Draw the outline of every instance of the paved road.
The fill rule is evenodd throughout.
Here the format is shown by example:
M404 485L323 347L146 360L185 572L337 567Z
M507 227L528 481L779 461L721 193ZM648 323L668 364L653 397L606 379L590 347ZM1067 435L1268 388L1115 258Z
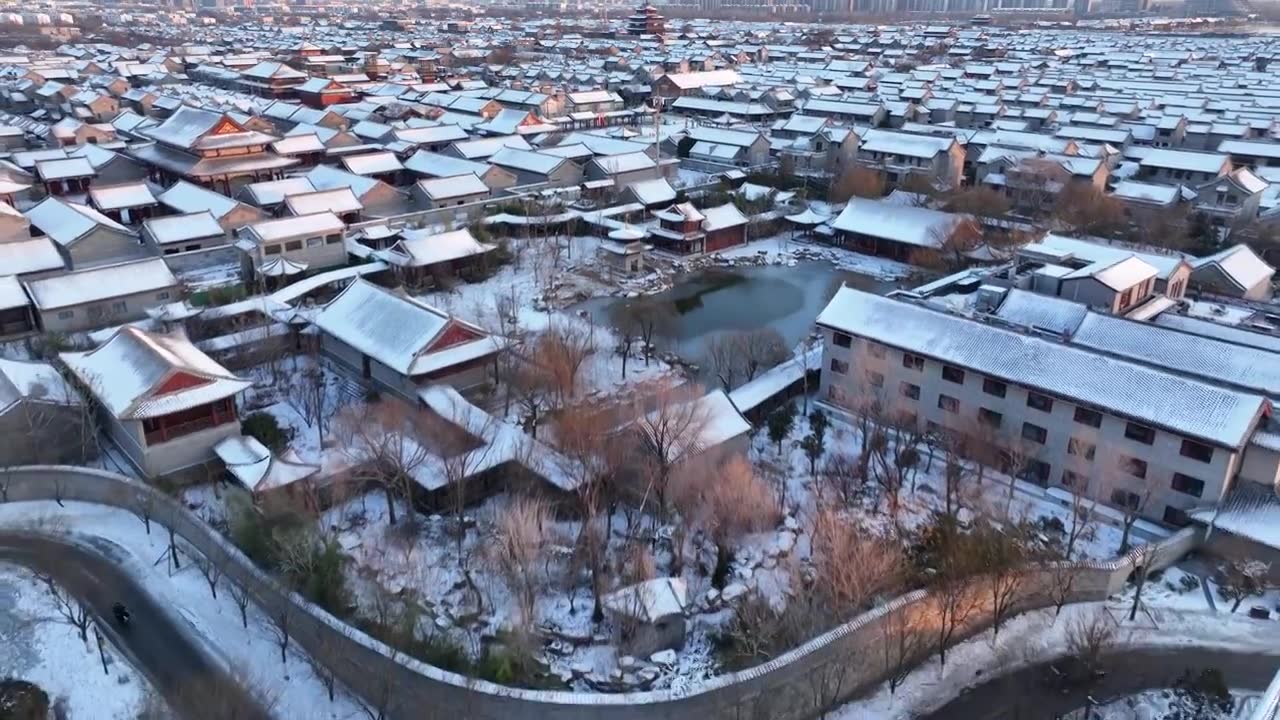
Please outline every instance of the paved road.
M1169 687L1185 672L1213 668L1223 671L1229 687L1264 691L1280 666L1280 647L1275 656L1193 648L1174 650L1141 650L1127 651L1111 656L1107 662L1108 675L1090 687L1066 692L1050 688L1046 682L1047 666L1041 665L1015 672L971 689L942 708L919 720L1047 720L1084 706L1088 695L1104 700L1130 695L1146 690Z
M51 575L58 584L88 606L109 641L143 671L177 714L187 720L270 720L271 716L236 683L189 635L190 630L179 626L110 556L113 547L100 548L103 554L45 536L0 532L0 560L11 561ZM132 617L132 624L124 629L114 622L111 609L116 601L124 602Z

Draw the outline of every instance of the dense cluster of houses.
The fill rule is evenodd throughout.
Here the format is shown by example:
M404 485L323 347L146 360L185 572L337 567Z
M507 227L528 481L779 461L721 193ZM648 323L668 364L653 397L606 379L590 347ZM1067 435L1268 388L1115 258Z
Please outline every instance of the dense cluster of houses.
M1010 203L999 231L1025 230L1025 242L1002 253L968 253L976 267L895 297L842 289L818 321L826 336L821 393L831 406L858 413L872 397L937 436L979 426L1033 448L1017 472L1036 485L1071 487L1105 445L1132 480L1107 499L1133 505L1138 481L1160 480L1144 515L1178 525L1245 484L1271 487L1280 476L1280 433L1270 422L1280 316L1269 303L1275 273L1257 244L1280 218L1280 104L1272 61L1280 45L1265 37L1217 41L1193 35L1140 35L1038 28L786 27L700 21L657 37L651 7L630 20L573 31L497 20L395 32L353 22L289 34L258 22L203 28L200 42L130 48L84 42L42 52L17 47L0 57L0 337L61 336L77 342L43 361L0 361L0 422L21 406L81 418L87 401L130 462L147 475L164 475L216 457L259 482L282 482L306 471L294 458L267 458L240 434L236 398L250 382L236 372L268 344L312 345L358 381L427 404L489 382L502 339L407 293L488 262L505 227L547 225L600 237L598 265L621 276L645 273L648 252L679 258L748 243L754 228L798 227L811 240L910 262L921 249L938 250L969 217L928 199L966 188L986 187ZM1053 199L1076 189L1118 202L1133 226L1176 215L1205 228L1198 254L1039 231L1034 221ZM856 172L874 175L883 195L806 203ZM730 395L714 394L704 402L724 407L735 439L749 429ZM239 285L250 298L212 307L200 296L217 285ZM15 448L5 462L30 461L30 448Z

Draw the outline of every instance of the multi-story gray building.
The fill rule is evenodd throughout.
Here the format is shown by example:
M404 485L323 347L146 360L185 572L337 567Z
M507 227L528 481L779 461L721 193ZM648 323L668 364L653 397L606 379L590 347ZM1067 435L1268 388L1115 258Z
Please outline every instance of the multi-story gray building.
M1135 353L1109 352L1106 348L1071 343L991 317L972 318L940 310L918 301L879 296L843 287L817 320L825 339L820 391L827 404L854 413L873 405L895 421L915 424L937 436L956 435L978 439L1022 458L1015 470L1023 479L1045 486L1074 486L1085 482L1094 498L1117 505L1141 503L1144 516L1171 524L1186 524L1188 509L1218 502L1239 478L1273 487L1280 455L1253 440L1271 412L1268 396L1229 382L1214 383L1194 374L1154 366Z

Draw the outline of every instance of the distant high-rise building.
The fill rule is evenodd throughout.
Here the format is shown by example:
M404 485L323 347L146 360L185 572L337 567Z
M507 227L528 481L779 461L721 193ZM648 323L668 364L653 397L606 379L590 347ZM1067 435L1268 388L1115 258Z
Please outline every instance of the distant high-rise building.
M636 12L627 19L627 33L634 35L663 35L665 31L665 19L652 4L647 2L642 7L638 8Z

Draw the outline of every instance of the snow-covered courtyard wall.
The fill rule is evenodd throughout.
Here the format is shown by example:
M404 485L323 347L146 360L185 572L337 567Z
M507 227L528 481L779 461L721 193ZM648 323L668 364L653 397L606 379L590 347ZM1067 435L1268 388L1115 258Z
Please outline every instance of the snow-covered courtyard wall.
M147 516L181 536L253 595L263 612L276 616L287 613L293 639L313 656L329 665L338 678L391 717L422 717L426 707L430 717L465 717L483 720L536 719L673 720L691 718L706 720L755 717L788 720L813 717L882 682L891 671L889 664L912 665L933 653L927 645L912 649L910 658L892 658L900 627L908 625L927 632L934 613L929 595L922 590L902 596L763 665L712 679L696 691L683 695L669 691L609 695L512 689L440 670L409 658L338 621L270 579L215 530L168 496L120 475L82 468L13 468L0 473L0 501L67 500L102 503ZM1069 594L1072 602L1102 599L1119 590L1133 569L1137 552L1113 561L1081 564ZM1150 557L1151 569L1167 566L1196 546L1198 534L1185 530L1164 541ZM1015 609L1019 611L1048 605L1051 582L1044 571L1033 571L1023 584L1029 589ZM988 627L990 613L978 613L954 636L958 641Z

